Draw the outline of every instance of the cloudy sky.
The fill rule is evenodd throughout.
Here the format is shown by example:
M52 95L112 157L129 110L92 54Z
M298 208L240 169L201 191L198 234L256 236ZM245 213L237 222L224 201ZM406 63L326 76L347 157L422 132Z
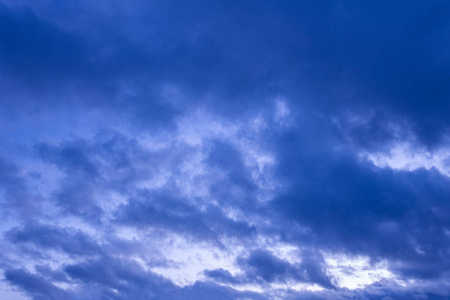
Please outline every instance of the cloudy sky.
M446 1L245 1L161 0L103 1L0 0L0 299L26 299L144 299L450 299L450 3Z

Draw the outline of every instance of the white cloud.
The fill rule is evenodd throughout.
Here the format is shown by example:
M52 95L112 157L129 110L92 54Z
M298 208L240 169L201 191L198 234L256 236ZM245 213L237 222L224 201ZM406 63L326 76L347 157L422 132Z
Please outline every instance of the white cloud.
M450 149L445 148L441 148L432 152L430 152L423 148L404 142L399 142L394 145L386 152L366 152L360 153L360 157L368 160L378 167L387 167L398 170L412 171L421 168L429 169L434 168L438 170L443 174L450 176Z
M336 280L337 286L344 288L352 289L363 288L373 283L382 279L395 279L394 275L388 270L386 261L383 261L375 263L371 263L369 257L359 256L349 256L341 254L331 253L324 253L326 263L329 274Z

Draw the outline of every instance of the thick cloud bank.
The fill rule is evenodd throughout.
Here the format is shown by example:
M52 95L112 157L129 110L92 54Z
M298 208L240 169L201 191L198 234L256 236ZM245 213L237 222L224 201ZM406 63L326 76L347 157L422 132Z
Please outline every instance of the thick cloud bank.
M450 3L443 1L164 1L0 1L0 235L0 299L450 299L450 48Z

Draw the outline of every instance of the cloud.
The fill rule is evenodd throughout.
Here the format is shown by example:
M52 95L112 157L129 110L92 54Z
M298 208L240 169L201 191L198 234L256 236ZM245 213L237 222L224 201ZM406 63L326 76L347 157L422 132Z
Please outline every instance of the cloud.
M250 278L260 278L266 282L285 282L289 280L319 284L321 286L327 288L334 289L334 285L331 283L331 279L325 272L323 264L323 258L318 254L314 254L309 251L305 251L303 254L301 263L293 265L275 256L271 253L265 250L257 249L252 252L246 260L240 259L240 263L243 267L246 273L246 276Z
M151 193L143 191L141 197L142 201L130 200L126 205L118 207L117 222L134 226L138 228L155 227L190 235L196 238L213 240L224 235L239 236L250 236L256 233L255 227L241 221L236 221L227 217L219 208L214 206L206 207L200 212L196 206L190 205L185 203L184 198L177 199L176 195L172 195L166 191Z
M47 281L43 278L37 275L32 274L26 271L18 269L11 269L5 271L5 277L7 281L15 285L20 287L25 290L32 295L34 299L49 299L47 298L55 299L59 298L70 299L70 294L51 283Z
M438 250L448 248L445 228L449 225L444 215L449 208L445 200L448 194L448 178L435 170L395 171L388 168L377 168L368 162L338 151L312 158L307 152L308 160L303 157L304 144L298 146L288 143L282 148L297 149L292 156L287 156L286 164L290 164L290 169L281 168L291 172L286 175L289 179L296 178L296 182L277 199L272 204L274 209L280 211L282 218L290 218L293 222L312 230L314 243L323 244L327 247L367 255L373 259L388 258L394 261L402 261L413 268L409 269L393 268L406 276L438 276L447 269L446 264L442 265L443 253ZM309 236L299 237L298 243L306 241L311 242ZM293 168L293 161L302 162ZM412 269L421 264L416 273ZM424 266L429 265L430 269Z
M367 299L446 299L450 294L446 286L449 279L450 191L446 157L450 125L448 121L449 5L440 1L397 3L250 1L243 3L192 1L97 1L64 2L2 0L0 4L0 144L0 200L2 210L0 265L7 288L15 287L33 299Z
M38 249L55 249L73 255L94 255L102 253L99 245L87 235L82 232L58 227L45 226L38 224L28 224L20 229L16 227L12 229L5 234L6 238L11 242L17 245L24 244L32 244Z

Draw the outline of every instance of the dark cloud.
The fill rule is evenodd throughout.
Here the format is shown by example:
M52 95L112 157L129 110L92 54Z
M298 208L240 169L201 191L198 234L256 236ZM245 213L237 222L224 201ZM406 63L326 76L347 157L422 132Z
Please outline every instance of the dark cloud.
M250 1L240 5L194 1L190 6L177 2L145 4L135 0L131 8L123 4L98 6L81 3L79 7L60 3L57 10L63 12L64 18L52 17L47 21L39 16L51 16L52 7L29 9L13 9L3 6L2 46L3 64L7 73L23 79L28 87L33 86L55 93L54 81L68 86L70 94L80 94L76 101L99 104L103 109L116 109L130 112L148 124L165 124L176 114L176 110L162 100L160 89L166 83L174 84L195 103L209 93L215 95L206 101L209 106L230 116L243 114L279 94L289 95L293 105L306 106L338 116L349 107L358 110L373 109L399 120L408 119L413 131L420 141L429 146L438 144L447 133L448 91L445 83L449 77L446 36L448 24L445 16L450 7L439 1L427 2L369 4L325 2L319 5L309 1L298 3L294 2ZM75 15L84 15L83 25L76 21ZM375 133L370 128L364 132L369 135Z
M281 147L286 152L280 170L292 183L291 188L287 190L272 204L274 209L280 212L283 217L312 230L313 236L297 237L300 243L304 242L321 244L329 249L334 248L367 255L375 260L385 258L401 261L398 266L392 268L407 276L420 277L439 276L448 271L447 252L442 250L448 248L447 229L450 221L445 217L450 208L446 200L450 192L448 178L434 169L429 170L421 169L414 171L395 171L388 168L378 168L366 161L360 160L341 151L329 151L313 156L306 150L304 143L297 144L302 138L293 139L290 134L289 141L285 140ZM411 268L402 269L403 262ZM283 164L289 166L284 169Z
M68 282L69 280L67 274L61 270L55 270L50 267L47 265L37 265L35 268L36 272L50 281L61 282Z
M64 270L72 279L77 280L88 285L92 284L93 286L100 285L101 289L101 293L100 297L109 297L115 299L124 299L128 298L137 299L160 299L159 292L164 291L167 289L172 289L173 285L168 281L154 274L145 272L138 264L131 261L123 261L106 257L99 260L90 260L83 263L66 266Z
M122 118L131 115L133 120L148 127L157 127L169 125L177 111L163 100L158 90L161 84L154 83L149 87L148 82L157 79L157 71L152 67L153 72L147 72L150 63L146 53L140 53L138 45L124 46L131 41L126 41L118 36L106 34L104 39L92 36L87 32L93 32L90 27L85 33L75 32L60 27L39 17L33 9L12 9L2 4L0 12L2 16L1 50L0 64L3 70L0 79L0 86L4 93L4 109L11 115L19 115L24 112L32 114L67 108L73 109L88 108L115 112ZM99 16L98 12L91 15L87 13L90 19ZM146 73L145 80L138 78L139 74ZM143 64L139 58L144 59L148 62ZM17 105L25 109L17 111ZM119 88L124 87L126 91Z
M9 282L19 287L25 291L35 299L39 300L50 299L72 299L71 295L65 291L59 288L39 275L33 274L27 271L19 269L9 269L5 271L5 279Z
M0 190L3 194L3 198L0 202L4 208L1 214L3 219L6 220L16 214L26 218L30 218L40 210L36 202L40 200L37 196L28 192L26 181L22 176L20 167L6 158L0 157Z
M102 252L101 247L91 238L82 232L76 230L64 228L40 225L41 224L29 224L22 227L16 227L7 232L5 235L8 240L14 244L19 245L25 245L30 244L41 250L53 249L58 250L71 255L87 255L87 256L99 254Z
M94 178L98 176L98 171L92 161L90 161L86 152L86 145L81 144L81 145L74 144L70 145L64 145L61 147L52 147L48 145L43 144L38 146L39 153L43 160L46 160L56 164L63 170L68 173L72 174L77 173L84 177L89 177Z
M445 284L449 278L450 186L445 159L449 133L449 4L442 1L379 2L293 1L249 1L234 3L227 1L110 1L52 2L36 0L32 3L4 0L0 4L0 136L0 202L2 206L2 241L0 263L7 283L17 287L35 299L299 299L447 299L450 293ZM161 244L181 237L191 244L201 243L207 253L220 249L225 257L239 257L234 263L242 272L234 276L225 266L206 267L185 288L155 273L153 269L183 268L193 261L184 256L175 263ZM372 266L384 261L394 280L384 279L360 289L350 290L339 286L324 258L329 254L366 257ZM417 163L423 168L399 169L377 166L363 157L369 153L388 155L395 145L408 145L413 157L416 151L423 151L430 161ZM292 263L273 254L281 242L297 249L300 263ZM290 282L320 285L324 291L303 293L289 289ZM236 291L248 284L263 287L268 294ZM53 253L68 255L78 261L60 261ZM87 226L98 233L95 237L86 233ZM191 134L198 143L188 143Z
M220 203L225 206L242 207L243 210L248 210L255 207L256 204L255 197L256 186L251 176L250 171L243 161L242 153L234 146L229 143L226 143L222 141L212 141L211 149L208 157L206 161L208 167L219 172L224 178L215 184L210 189L212 194L223 203Z
M214 280L218 282L229 283L236 284L241 282L236 278L227 270L220 268L221 269L208 270L203 273L209 278Z
M119 192L126 192L137 179L141 180L148 176L149 172L143 170L135 165L135 161L147 162L149 156L139 146L136 141L128 139L124 136L116 132L108 130L99 133L93 141L80 140L60 143L56 145L41 143L36 146L36 154L43 161L53 165L65 175L60 182L59 188L54 190L52 199L59 207L62 213L81 217L94 222L99 222L104 214L104 210L99 203L99 191L107 189L115 190Z
M278 257L269 251L261 249L258 249L251 252L248 257L238 257L238 263L245 275L241 275L233 276L229 271L222 269L218 269L205 271L205 275L218 282L237 284L246 284L254 282L259 282L272 283L276 282L281 283L286 283L290 281L305 283L317 284L327 289L335 289L331 278L326 274L326 270L324 266L324 261L320 254L309 251L304 251L301 263L297 263L293 264Z
M251 237L256 233L254 226L241 221L236 221L227 217L219 208L213 205L209 205L206 209L201 210L194 204L189 204L183 196L174 194L167 190L154 192L142 191L139 196L140 199L131 199L126 205L120 206L117 210L117 222L133 226L137 228L146 228L153 227L189 235L194 238L210 240L221 243L217 238L224 236Z

